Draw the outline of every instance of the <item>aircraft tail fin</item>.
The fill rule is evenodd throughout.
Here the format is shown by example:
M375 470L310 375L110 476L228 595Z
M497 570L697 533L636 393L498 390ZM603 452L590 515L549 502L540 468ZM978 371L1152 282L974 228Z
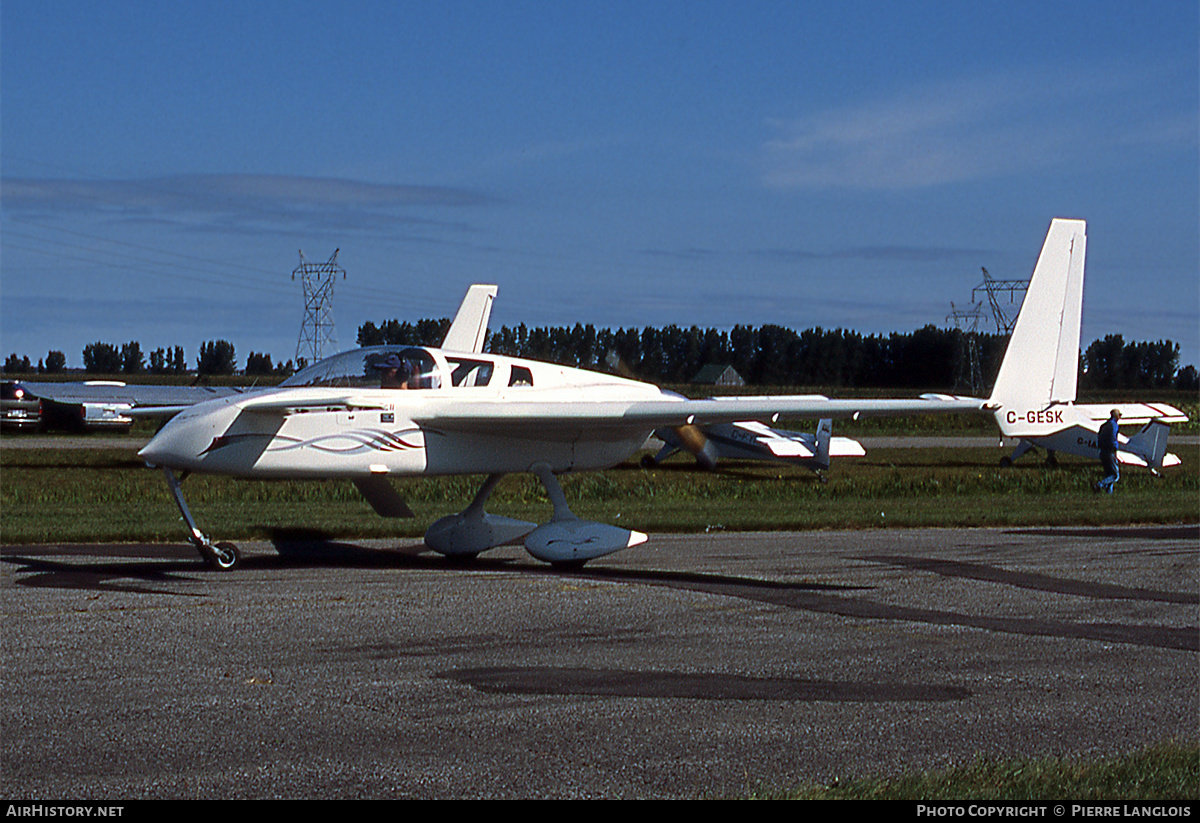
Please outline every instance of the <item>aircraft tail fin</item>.
M823 469L828 469L830 465L830 446L832 435L832 420L828 418L820 419L816 432L816 451L814 461L816 465Z
M1166 452L1169 427L1166 423L1154 419L1136 434L1130 437L1127 443L1123 445L1124 450L1132 452L1145 460L1148 467L1157 470L1163 467Z
M499 288L495 285L475 284L470 286L443 342L442 348L455 351L480 353L486 341L487 327L493 301Z
M1072 403L1076 399L1084 269L1086 250L1086 221L1055 218L1051 224L1032 276L990 398L991 405L1044 408L1054 403Z

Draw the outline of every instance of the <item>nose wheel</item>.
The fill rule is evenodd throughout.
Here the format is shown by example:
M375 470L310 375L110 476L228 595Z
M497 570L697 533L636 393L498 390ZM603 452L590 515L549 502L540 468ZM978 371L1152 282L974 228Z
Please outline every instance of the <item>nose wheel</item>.
M202 556L209 566L220 571L232 570L240 563L241 557L240 550L231 542L224 541L216 544L209 544L203 547L199 547Z
M233 569L240 563L241 555L236 545L229 542L214 543L199 530L182 494L181 482L168 467L162 468L173 497L189 530L189 541L196 547L204 561L212 568L219 571L228 571Z

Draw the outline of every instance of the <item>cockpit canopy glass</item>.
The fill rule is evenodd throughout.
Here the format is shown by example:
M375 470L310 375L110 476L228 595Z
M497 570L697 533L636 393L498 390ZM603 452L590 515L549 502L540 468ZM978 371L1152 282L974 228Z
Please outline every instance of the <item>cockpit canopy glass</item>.
M287 387L332 387L425 389L442 387L442 378L437 363L428 351L414 347L381 346L353 350L326 358L297 372L280 385Z

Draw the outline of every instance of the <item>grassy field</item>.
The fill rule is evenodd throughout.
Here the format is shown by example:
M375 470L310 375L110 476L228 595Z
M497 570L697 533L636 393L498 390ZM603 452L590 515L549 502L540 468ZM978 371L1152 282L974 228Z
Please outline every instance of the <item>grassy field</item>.
M809 786L791 790L757 793L751 799L867 799L941 801L991 801L1035 803L1056 799L1067 799L1078 802L1113 801L1194 801L1200 798L1200 744L1170 741L1119 757L1102 760L1038 759L1000 761L982 760L960 768L939 772L919 773L893 778L848 781L827 786Z
M642 469L633 461L608 471L566 476L562 486L578 516L649 532L682 532L948 526L1106 525L1200 521L1200 447L1175 448L1184 462L1157 479L1144 471L1125 471L1116 495L1095 495L1091 488L1099 473L1095 461L1063 456L1055 469L1030 456L1011 469L998 468L999 448L872 449L866 457L836 461L825 484L806 470L766 464L730 463L711 473L696 470L690 458L677 457L658 468ZM101 541L182 541L185 532L161 473L143 466L132 449L4 449L0 449L0 541L6 543ZM348 481L248 481L198 476L187 479L184 493L202 528L221 539L264 537L283 529L311 529L346 538L419 537L436 518L465 508L482 482L481 476L397 480L396 486L419 516L411 520L384 520L375 514ZM489 502L489 512L544 522L552 511L540 484L531 476L506 476Z

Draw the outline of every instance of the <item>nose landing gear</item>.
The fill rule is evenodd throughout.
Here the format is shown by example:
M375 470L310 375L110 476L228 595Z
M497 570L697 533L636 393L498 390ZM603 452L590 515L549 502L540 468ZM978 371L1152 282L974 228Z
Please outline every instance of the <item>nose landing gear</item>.
M172 495L189 530L189 541L195 546L206 563L215 570L224 571L232 570L240 563L241 555L236 545L229 542L214 543L199 530L182 494L180 479L176 477L170 468L162 467L163 471Z

